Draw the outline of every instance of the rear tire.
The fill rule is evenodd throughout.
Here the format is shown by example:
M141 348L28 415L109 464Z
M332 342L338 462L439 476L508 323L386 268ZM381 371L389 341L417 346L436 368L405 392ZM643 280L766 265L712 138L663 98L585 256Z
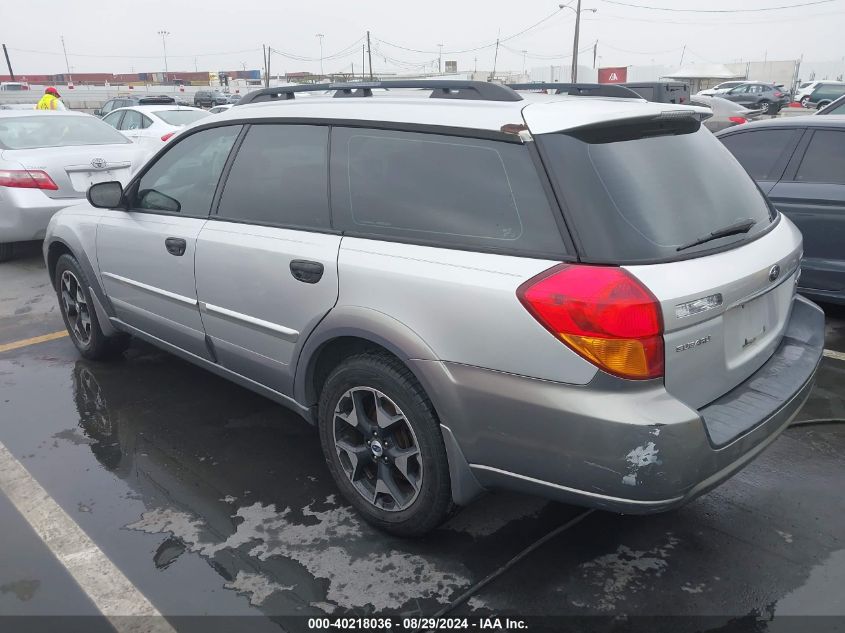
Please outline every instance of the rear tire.
M808 103L810 99L809 95L803 97L800 101L801 105L806 108L808 107Z
M447 457L437 417L430 400L410 370L395 357L378 353L363 353L348 358L332 371L323 387L318 410L318 421L322 449L331 474L346 500L354 506L367 521L382 530L404 537L423 535L441 524L454 510Z
M83 357L92 360L102 360L118 356L129 346L130 338L125 333L107 337L102 331L90 292L90 283L81 267L75 258L68 254L63 254L57 261L55 273L56 291L63 319L71 340Z
M0 262L4 262L10 260L15 252L14 243L0 243Z

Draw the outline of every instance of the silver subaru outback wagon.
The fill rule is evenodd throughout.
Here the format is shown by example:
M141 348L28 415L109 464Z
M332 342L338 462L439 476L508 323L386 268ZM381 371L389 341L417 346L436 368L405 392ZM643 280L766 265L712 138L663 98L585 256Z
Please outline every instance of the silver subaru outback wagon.
M647 513L676 508L724 481L768 446L797 413L809 393L823 349L823 313L796 292L802 249L801 234L773 208L729 152L701 124L704 110L649 102L598 90L552 95L527 94L489 83L442 82L329 85L327 95L295 98L311 88L272 88L250 94L237 107L182 131L123 187L117 182L91 186L87 202L58 212L49 226L44 253L70 336L84 358L99 359L120 353L134 335L285 405L317 425L328 468L345 498L375 525L401 535L423 534L487 490L507 489L624 513Z

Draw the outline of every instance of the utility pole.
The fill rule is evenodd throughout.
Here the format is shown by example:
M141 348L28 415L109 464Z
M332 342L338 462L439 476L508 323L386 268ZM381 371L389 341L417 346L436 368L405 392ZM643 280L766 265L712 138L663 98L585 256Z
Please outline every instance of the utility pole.
M575 29L574 34L573 50L571 74L571 82L576 84L577 80L578 49L579 44L580 26L581 0L577 0Z
M442 51L443 45L442 43L437 45L439 49L438 60L438 73L442 73Z
M166 48L166 37L170 35L170 32L163 30L159 30L157 33L162 39L164 58L165 73L164 78L165 84L168 79L168 68Z
M679 66L683 66L683 61L685 56L686 44L683 47L681 56Z
M198 61L197 57L194 57L195 72L198 72Z
M367 51L369 62L369 76L370 80L373 80L372 62L371 49L370 36L370 32L368 29L367 34Z
M4 43L2 46L7 65L12 82L16 80L15 75L12 69L9 56L6 45Z
M267 49L267 68L266 87L270 87L271 69L271 63L272 49L268 44Z
M526 73L526 62L527 50L523 49L521 52L523 56L523 62L522 75L524 76Z
M478 56L474 57L474 72L477 72L477 57Z
M499 44L499 38L497 37L495 50L494 57L494 62L493 69L490 76L489 81L492 81L495 76L496 69Z
M362 74L361 81L365 81L365 72L366 68L365 57L365 53L366 45L362 43Z
M315 35L319 39L320 53L320 72L321 78L324 74L323 63L323 42L324 34L319 33Z
M262 43L262 59L264 70L265 83L265 87L267 87L267 62L266 45Z
M60 37L63 49L67 72L68 74L68 82L72 84L72 78L66 50L65 41L63 35Z

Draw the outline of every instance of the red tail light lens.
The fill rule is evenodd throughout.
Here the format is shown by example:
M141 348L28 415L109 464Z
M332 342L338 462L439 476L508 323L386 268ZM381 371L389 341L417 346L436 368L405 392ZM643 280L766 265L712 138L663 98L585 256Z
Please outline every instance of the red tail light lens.
M739 124L743 124L749 122L747 121L749 120L744 117L738 116L731 116L733 117L729 117L729 120L734 123Z
M776 92L775 91L774 96L779 98L784 96L784 93L780 92Z
M27 188L47 190L58 190L58 186L54 182L47 173L41 170L0 170L0 186L19 188Z
M607 372L628 379L650 379L664 376L664 352L660 306L655 297L636 279L621 268L561 264L527 281L518 288L517 297L536 320L575 352Z
M169 140L170 138L174 136L175 132L170 132L161 136L161 141L165 142Z

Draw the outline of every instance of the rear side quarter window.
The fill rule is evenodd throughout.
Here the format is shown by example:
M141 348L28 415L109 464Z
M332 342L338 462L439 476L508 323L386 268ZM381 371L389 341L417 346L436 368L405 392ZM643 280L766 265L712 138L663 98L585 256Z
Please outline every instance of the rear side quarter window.
M368 129L333 128L331 147L332 205L336 228L362 236L457 248L539 256L560 257L564 252L563 240L537 169L526 146L515 143L423 133Z
M845 184L845 131L825 130L816 130L814 133L795 175L795 181L834 184Z

